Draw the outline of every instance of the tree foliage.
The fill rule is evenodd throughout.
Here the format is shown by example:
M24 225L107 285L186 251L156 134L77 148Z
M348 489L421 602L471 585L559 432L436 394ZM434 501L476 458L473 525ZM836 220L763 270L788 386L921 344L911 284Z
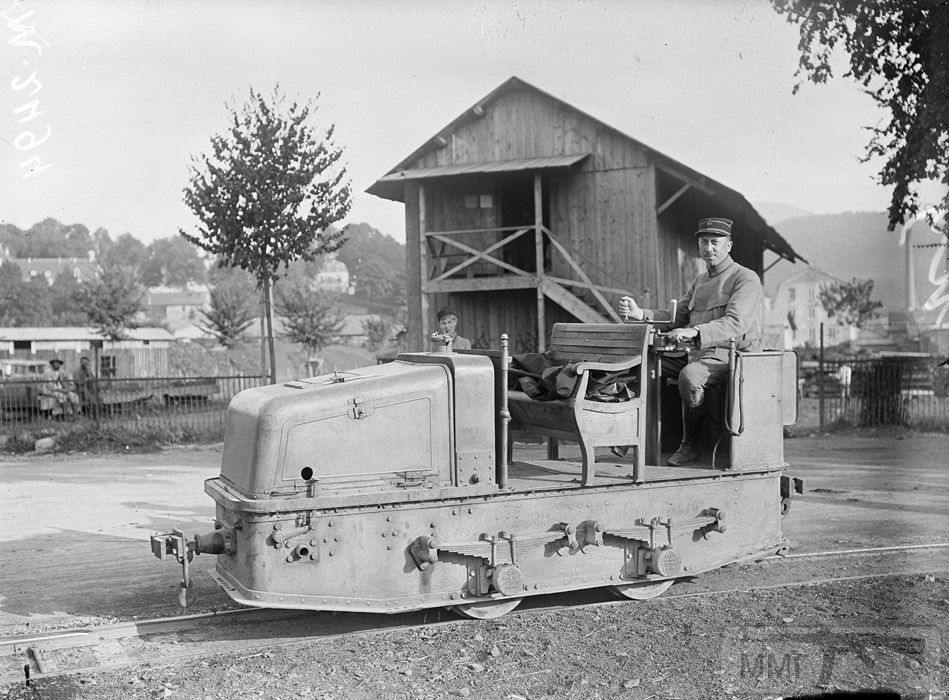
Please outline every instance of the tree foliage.
M246 290L234 284L224 284L210 288L210 308L206 311L200 311L204 321L198 323L199 328L215 337L222 346L231 349L238 345L247 329L251 326L256 317L257 309L252 295L248 295Z
M367 349L374 351L384 346L389 339L392 332L396 325L396 321L390 317L382 316L371 316L362 321L362 325L363 331L367 337L366 345Z
M197 248L179 236L157 239L147 246L145 259L141 267L142 282L147 286L183 286L190 282L206 282L207 276L204 264L198 254Z
M819 295L821 303L830 318L838 318L848 325L858 328L862 328L866 322L873 318L883 306L882 302L870 300L874 284L873 280L860 280L855 278L850 281L826 285L821 288Z
M102 247L98 256L100 264L109 268L115 268L120 267L140 271L147 258L147 249L144 243L127 232L113 241L107 237L102 242Z
M87 311L90 321L102 335L113 342L124 338L128 329L136 327L136 318L145 308L145 291L138 281L137 271L133 268L116 265L101 268L99 275L96 278L80 283L78 290L78 299Z
M185 202L201 222L195 235L179 231L185 239L218 257L219 264L252 272L264 294L270 362L271 380L276 381L270 289L281 273L294 259L312 260L320 254L336 250L343 242L342 233L329 227L350 212L351 192L341 160L342 151L333 144L333 126L320 134L308 123L317 106L314 101L304 104L287 100L276 87L269 98L251 89L248 101L238 110L231 107L231 125L226 133L211 138L211 153L192 159L190 182L184 191Z
M335 296L311 290L307 285L293 284L288 286L281 285L276 288L276 308L283 321L284 335L289 341L302 345L307 352L307 359L311 360L318 357L322 350L333 342L342 328L344 321L344 316L337 306Z
M355 295L370 300L386 300L401 304L405 302L406 295L405 256L405 246L391 237L380 232L366 223L348 225L342 229L347 241L337 253L337 259L346 265L355 288Z
M948 186L943 209L949 209L949 4L943 0L882 0L871 2L859 0L772 0L775 9L792 23L799 24L801 57L796 75L822 84L832 76L831 60L836 47L840 44L850 57L850 67L846 76L855 78L879 106L888 111L890 120L884 125L868 127L872 135L866 151L865 161L880 156L886 160L880 172L880 184L893 188L889 210L890 230L911 218L919 209L917 184L926 180L940 181Z

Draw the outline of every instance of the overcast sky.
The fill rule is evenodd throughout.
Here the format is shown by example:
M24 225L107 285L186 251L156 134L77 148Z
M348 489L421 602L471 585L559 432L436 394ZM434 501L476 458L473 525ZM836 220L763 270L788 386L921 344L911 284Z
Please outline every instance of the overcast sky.
M47 216L150 241L192 226L195 221L181 199L190 155L207 151L211 135L227 129L225 102L244 102L249 85L267 91L278 81L288 94L305 98L321 95L315 125L335 124L355 193L350 222L364 221L404 241L403 206L363 193L368 186L460 113L514 74L639 140L743 193L751 202L778 202L817 213L886 209L889 194L873 180L878 165L858 162L868 137L864 127L877 124L884 116L853 82L842 78L792 94L797 57L797 30L761 1L473 2L144 2L0 0L8 19L35 11L27 20L42 40L41 51L8 43L16 33L2 25L0 99L0 219L25 228ZM43 113L25 125L14 110L34 98ZM19 163L34 155L49 169L25 179ZM29 151L24 129L43 134L52 132L47 140ZM33 73L41 87L20 83Z

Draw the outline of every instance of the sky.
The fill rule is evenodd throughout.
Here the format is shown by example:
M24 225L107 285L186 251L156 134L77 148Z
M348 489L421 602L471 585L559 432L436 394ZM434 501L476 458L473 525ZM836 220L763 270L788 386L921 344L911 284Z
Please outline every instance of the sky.
M266 93L277 83L289 96L319 101L313 124L321 130L335 124L335 142L342 150L355 195L347 222L363 222L404 241L404 206L366 194L365 189L467 108L514 75L743 194L753 203L774 202L816 213L887 209L889 192L874 182L880 162L860 163L868 137L865 127L881 124L885 116L857 84L841 76L822 86L807 84L795 95L798 31L763 0L493 1L209 2L0 0L0 220L25 228L47 217L107 230L114 238L127 232L147 243L197 225L182 198L191 158L208 151L211 137L227 130L227 105L242 105L251 86ZM36 30L18 43L11 19ZM33 119L25 106L34 99ZM23 178L31 166L43 169Z

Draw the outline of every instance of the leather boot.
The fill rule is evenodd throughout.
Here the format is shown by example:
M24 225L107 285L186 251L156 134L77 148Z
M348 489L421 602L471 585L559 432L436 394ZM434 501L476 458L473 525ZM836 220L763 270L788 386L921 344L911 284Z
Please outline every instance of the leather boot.
M689 465L697 461L701 453L701 428L704 415L704 407L689 408L684 402L682 406L683 428L683 439L677 451L667 461L668 466L684 466Z

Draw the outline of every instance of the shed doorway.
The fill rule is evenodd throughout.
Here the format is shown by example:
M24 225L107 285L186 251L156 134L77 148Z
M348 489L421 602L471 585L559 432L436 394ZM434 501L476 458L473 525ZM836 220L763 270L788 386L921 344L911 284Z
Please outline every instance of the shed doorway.
M534 175L504 178L497 181L496 195L499 200L500 227L533 227L535 223L534 184ZM536 272L534 234L532 230L503 247L503 260L519 269L532 273ZM541 178L542 222L546 227L549 218L548 184ZM545 270L550 270L550 260L549 243L545 237L543 257ZM509 235L512 231L507 231L502 235Z

